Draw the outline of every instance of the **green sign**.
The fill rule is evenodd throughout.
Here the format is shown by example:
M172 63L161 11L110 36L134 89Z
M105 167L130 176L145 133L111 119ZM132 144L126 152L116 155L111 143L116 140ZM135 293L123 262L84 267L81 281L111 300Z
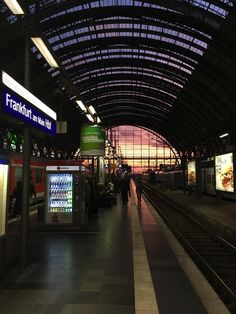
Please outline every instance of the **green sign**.
M81 145L81 155L84 156L104 156L105 154L105 132L103 128L99 126L82 126L81 129L80 143Z

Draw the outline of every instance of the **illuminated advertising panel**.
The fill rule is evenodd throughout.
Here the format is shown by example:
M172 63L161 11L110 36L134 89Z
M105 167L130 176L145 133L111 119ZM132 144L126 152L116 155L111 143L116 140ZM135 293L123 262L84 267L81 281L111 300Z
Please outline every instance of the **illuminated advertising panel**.
M229 153L221 155L215 157L215 166L216 186L216 190L224 191L229 192L234 192L234 185L233 164L233 153Z
M81 155L84 156L104 156L105 154L105 133L104 129L99 126L82 126L81 129L80 143L81 145Z
M2 107L3 111L12 116L28 124L41 130L42 131L51 135L56 135L56 113L42 102L16 81L3 71L2 72L2 79L1 98Z
M187 170L188 182L188 186L195 186L196 184L196 162L194 159L193 161L189 161L187 165Z
M9 167L8 162L9 161L0 159L0 237L4 236L6 232L6 227L7 209L7 193L8 181L8 177Z

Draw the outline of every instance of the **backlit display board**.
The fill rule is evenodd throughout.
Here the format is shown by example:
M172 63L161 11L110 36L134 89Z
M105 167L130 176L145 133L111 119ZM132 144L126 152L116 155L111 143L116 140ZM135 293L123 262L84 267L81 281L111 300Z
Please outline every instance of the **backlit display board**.
M104 156L105 154L105 132L103 128L99 126L82 126L81 129L80 144L81 142L81 155L84 156Z
M7 74L6 72L2 71L1 101L2 110L8 114L28 124L41 130L42 131L51 135L56 135L56 113L16 81Z
M193 161L189 161L187 165L187 172L188 182L188 186L195 186L196 184L196 162L194 159Z
M233 162L233 153L226 153L228 154L219 155L215 157L215 166L216 186L216 190L224 191L229 192L234 192L234 183Z

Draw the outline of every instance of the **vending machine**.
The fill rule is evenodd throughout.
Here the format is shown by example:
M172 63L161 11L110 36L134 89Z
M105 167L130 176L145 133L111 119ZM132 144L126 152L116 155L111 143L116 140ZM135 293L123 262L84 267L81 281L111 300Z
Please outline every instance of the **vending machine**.
M45 218L45 225L79 225L83 224L84 219L85 207L85 197L84 174L85 168L82 166L63 166L46 166L46 195Z

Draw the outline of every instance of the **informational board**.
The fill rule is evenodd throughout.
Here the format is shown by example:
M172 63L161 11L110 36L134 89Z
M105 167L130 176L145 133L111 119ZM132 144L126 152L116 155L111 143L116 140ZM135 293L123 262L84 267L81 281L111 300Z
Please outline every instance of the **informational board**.
M82 126L81 129L80 144L81 142L81 155L84 156L104 156L105 154L105 132L103 128L99 126Z
M41 130L42 131L51 135L56 135L56 122L57 116L55 112L36 97L6 73L7 72L2 71L1 80L1 104L2 110L11 116Z
M187 172L188 182L188 186L195 186L196 184L196 161L194 160L190 161L189 161L187 165Z
M215 166L216 186L216 190L228 192L234 192L234 173L233 156L233 152L225 154L216 156L215 159Z

